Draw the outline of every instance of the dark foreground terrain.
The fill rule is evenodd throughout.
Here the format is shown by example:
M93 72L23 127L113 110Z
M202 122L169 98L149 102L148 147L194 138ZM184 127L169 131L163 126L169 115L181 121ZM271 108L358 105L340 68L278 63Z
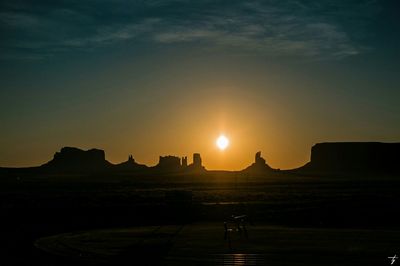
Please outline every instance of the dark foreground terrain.
M216 173L206 176L162 176L145 178L124 176L5 176L0 180L1 265L324 265L391 265L388 257L400 253L400 180L395 177L374 177L341 178L312 176L308 177L281 174L273 177L237 176L233 174ZM233 229L231 236L231 249L224 237L223 221L228 221L230 216L248 214L248 238Z

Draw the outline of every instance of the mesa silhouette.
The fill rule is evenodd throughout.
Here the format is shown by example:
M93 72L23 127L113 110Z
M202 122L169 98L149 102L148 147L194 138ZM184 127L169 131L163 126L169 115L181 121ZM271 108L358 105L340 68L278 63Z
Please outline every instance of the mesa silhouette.
M311 161L297 170L301 172L326 173L347 174L364 174L369 173L374 174L379 173L394 174L399 173L400 159L399 155L400 149L400 143L361 142L336 142L332 143L321 143L313 145L311 152Z
M87 173L110 172L145 173L170 174L185 171L204 172L205 168L202 164L201 156L197 153L193 153L193 163L188 165L187 162L187 157L167 156L160 156L157 166L149 167L143 164L138 164L134 159L132 155L128 155L128 160L119 164L112 164L105 159L105 151L97 149L92 149L85 151L77 148L69 147L65 147L60 150L62 151L56 153L51 161L39 167L42 170L46 172L75 173Z
M358 142L338 142L334 143L319 143L314 145L311 150L311 160L303 166L295 169L281 171L273 168L267 164L265 159L261 157L261 152L256 152L254 163L242 170L236 172L245 174L264 175L281 172L308 174L351 174L380 173L395 174L399 173L400 158L398 155L400 151L400 143ZM194 153L192 159L192 163L188 165L188 158L169 155L167 156L159 156L159 161L157 165L153 166L147 166L136 162L131 154L128 156L128 160L119 164L113 164L106 160L104 151L99 149L84 150L72 147L63 147L60 152L56 152L52 160L38 167L18 168L0 168L2 174L24 173L81 174L116 173L123 173L136 175L157 174L161 175L166 174L177 174L181 173L206 174L209 172L202 164L202 159L200 153Z

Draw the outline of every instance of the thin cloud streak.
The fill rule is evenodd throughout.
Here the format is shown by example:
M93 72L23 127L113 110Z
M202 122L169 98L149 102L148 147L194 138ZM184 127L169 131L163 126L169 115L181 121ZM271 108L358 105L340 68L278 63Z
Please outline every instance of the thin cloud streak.
M203 6L192 9L188 13L182 12L172 15L162 9L173 4L179 4L184 7L191 6L189 1L152 1L141 6L146 10L150 7L153 12L139 18L126 16L126 18L104 23L98 15L73 8L75 7L54 9L49 15L34 13L30 14L26 11L10 10L0 13L0 21L5 32L16 32L0 48L11 54L20 53L19 57L23 58L24 52L29 59L34 53L38 58L42 50L43 55L54 55L79 50L92 50L98 47L112 47L116 44L139 39L151 43L160 43L166 45L181 43L205 50L216 49L226 52L242 54L279 57L283 56L304 57L312 59L340 59L360 54L368 50L365 45L355 40L340 21L340 17L348 18L350 13L357 17L355 12L359 12L359 32L364 30L365 13L371 14L376 5L375 1L370 1L361 6L355 5L358 9L320 15L315 11L323 10L327 6L331 7L336 3L329 1L309 4L303 1L291 1L283 3L272 1L265 3L260 1L228 4L220 8L210 9L207 1ZM104 16L111 15L108 10L103 10ZM344 7L338 4L337 9Z

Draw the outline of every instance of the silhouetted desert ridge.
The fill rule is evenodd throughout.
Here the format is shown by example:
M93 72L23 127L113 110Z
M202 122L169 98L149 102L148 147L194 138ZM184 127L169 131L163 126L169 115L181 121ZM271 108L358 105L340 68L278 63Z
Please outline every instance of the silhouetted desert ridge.
M311 161L300 169L303 170L319 172L350 173L399 173L400 159L399 155L400 149L400 143L359 142L336 142L334 143L321 143L313 145L311 152Z
M46 170L52 171L67 172L90 172L103 171L112 166L112 164L105 159L105 151L98 149L92 149L85 151L77 148L69 147L63 147L60 152L56 152L52 160L45 164L40 167Z
M399 173L400 158L398 155L400 151L400 143L358 142L338 142L334 143L319 143L314 145L311 150L311 161L305 165L297 169L282 171L273 168L267 164L265 159L261 156L261 152L256 152L254 162L250 166L239 172L244 174L265 175L277 172L306 173L330 173L337 174L344 173L348 174L371 173L385 173L392 174ZM192 164L187 163L189 158L170 155L164 156L159 156L159 161L157 165L151 167L136 162L131 154L128 156L128 160L119 164L112 164L106 160L105 151L98 149L91 149L86 151L78 148L70 147L63 147L60 152L56 152L52 160L38 167L22 168L1 168L3 174L23 171L29 173L49 173L72 174L115 173L140 174L165 174L188 173L201 173L203 174L208 172L202 163L202 159L200 153L194 153L192 159Z

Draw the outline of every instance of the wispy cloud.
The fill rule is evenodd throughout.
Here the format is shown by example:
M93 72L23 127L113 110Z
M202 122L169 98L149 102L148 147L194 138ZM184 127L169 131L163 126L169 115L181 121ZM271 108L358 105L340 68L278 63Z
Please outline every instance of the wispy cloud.
M205 1L201 4L183 0L131 2L122 0L113 5L105 0L96 10L76 5L56 7L43 5L41 9L30 11L29 6L24 8L10 8L0 13L1 28L7 40L0 46L2 50L20 53L20 58L25 53L27 57L38 56L43 50L43 56L82 49L94 49L98 47L111 47L115 44L138 39L150 43L160 43L166 45L181 43L205 49L220 49L226 52L267 56L287 56L306 57L314 59L339 59L363 53L366 45L356 37L364 31L370 17L378 10L376 1L358 2L351 4L337 4L337 1L305 1L295 0L282 2L278 1L222 1L218 5L210 1ZM357 25L353 29L348 25Z
M65 41L60 44L67 47L93 47L109 45L116 42L122 42L128 40L133 39L137 37L141 34L150 32L154 31L154 28L159 24L161 20L156 18L152 18L150 19L145 19L137 23L131 24L112 26L107 26L99 27L94 34L86 37L82 37L72 38Z
M172 24L165 30L153 33L154 40L166 44L185 42L201 43L207 45L254 54L272 56L299 56L329 58L341 58L361 53L363 50L357 43L352 41L348 33L337 24L322 17L306 16L300 12L300 14L294 14L288 11L286 6L282 7L261 5L260 3L247 3L240 8L247 8L246 12L237 13L237 10L231 10L223 15L217 13L208 15L206 21L197 25L191 25L190 23Z

